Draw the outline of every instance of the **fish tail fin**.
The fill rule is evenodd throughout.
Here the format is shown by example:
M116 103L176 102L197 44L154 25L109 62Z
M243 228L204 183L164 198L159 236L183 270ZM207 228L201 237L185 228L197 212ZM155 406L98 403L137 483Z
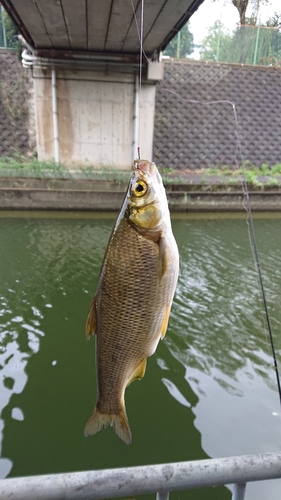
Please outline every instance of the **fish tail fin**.
M118 414L107 414L101 413L96 407L93 413L87 422L84 431L85 436L93 435L100 431L103 428L110 426L114 429L117 435L127 444L131 444L132 438L131 432L124 405L120 410Z

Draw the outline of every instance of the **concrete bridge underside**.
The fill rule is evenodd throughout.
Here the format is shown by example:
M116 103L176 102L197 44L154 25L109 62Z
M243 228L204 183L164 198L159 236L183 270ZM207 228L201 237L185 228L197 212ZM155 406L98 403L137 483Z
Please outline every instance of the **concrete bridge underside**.
M140 146L142 158L152 159L155 84L162 76L162 64L159 60L159 54L187 21L204 0L143 0L143 47L145 54L142 60L142 85L140 93L139 82L140 41L139 36L141 21L142 4L139 0L66 0L2 0L3 5L17 26L26 44L23 60L25 65L33 69L37 134L37 147L39 159L55 159L67 165L90 165L107 167L130 168L133 159L137 154L137 147Z

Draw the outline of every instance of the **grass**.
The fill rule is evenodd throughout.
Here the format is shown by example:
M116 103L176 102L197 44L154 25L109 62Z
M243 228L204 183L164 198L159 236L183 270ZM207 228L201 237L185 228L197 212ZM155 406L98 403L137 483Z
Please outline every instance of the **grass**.
M272 178L268 180L267 185L267 186L271 188L271 187L275 187L279 185L279 183L277 179L276 178Z
M11 177L33 177L37 178L46 177L63 178L69 176L69 172L64 166L58 165L53 161L45 162L41 162L34 158L29 160L22 156L16 154L10 157L0 156L0 176Z
M39 161L36 157L29 159L15 152L11 157L0 156L0 177L42 178L65 179L85 179L111 181L119 183L127 183L131 174L131 170L123 170L117 169L112 166L102 165L100 169L95 168L92 166L79 166L72 169L61 164L57 164L53 161ZM275 187L281 185L281 163L271 166L264 162L259 168L247 160L242 167L248 184L255 187ZM201 177L200 184L207 184L210 177L215 176L221 178L224 184L227 176L227 183L233 185L239 182L242 174L242 169L234 169L227 166L223 166L219 168L215 167L200 170ZM173 168L169 167L160 167L159 170L165 184L179 184L184 183L184 178L178 170L175 172Z
M104 166L100 169L97 169L91 166L79 166L74 169L69 168L61 164L57 164L53 161L40 161L36 158L28 159L19 155L15 155L8 157L0 156L0 177L40 178L41 179L47 178L62 179L84 179L103 180L114 181L120 183L129 181L130 171L120 170Z
M220 168L209 168L204 170L204 174L210 176L214 175L219 176L228 176L228 183L235 184L240 181L238 181L237 177L241 177L244 173L247 184L256 187L264 187L265 184L268 187L273 187L281 185L281 162L273 166L269 166L267 163L263 163L260 168L256 166L247 160L240 169L231 170L228 166L224 166Z

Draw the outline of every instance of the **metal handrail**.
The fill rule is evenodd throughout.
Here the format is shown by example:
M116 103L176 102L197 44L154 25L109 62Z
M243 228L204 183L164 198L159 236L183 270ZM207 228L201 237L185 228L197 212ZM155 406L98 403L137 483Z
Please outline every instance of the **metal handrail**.
M246 482L281 478L281 452L256 455L249 455L224 458L133 467L103 470L88 471L6 479L0 480L0 496L1 500L57 500L83 500L98 499L157 493L157 500L168 500L170 491L234 484L232 500L244 500Z

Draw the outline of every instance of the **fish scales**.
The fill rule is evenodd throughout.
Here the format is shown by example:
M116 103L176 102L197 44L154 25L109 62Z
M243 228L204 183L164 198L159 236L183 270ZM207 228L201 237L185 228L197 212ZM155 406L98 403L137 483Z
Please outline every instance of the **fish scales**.
M104 259L97 289L88 318L96 334L96 356L98 391L96 407L85 428L85 435L97 433L103 426L112 425L119 436L127 443L132 439L124 404L124 392L127 385L136 378L142 378L145 372L146 358L152 355L156 348L159 340L165 335L169 313L178 275L178 254L176 244L171 231L170 220L167 216L167 202L161 179L154 164L140 160L143 170L137 167L129 186L128 193L109 242ZM142 215L142 205L137 205L136 213L132 193L134 180L139 186L150 178L145 169L152 169L158 183L160 178L160 208L155 202L151 202L151 193ZM161 199L163 192L165 199ZM165 209L160 210L163 204Z
M121 393L127 374L135 368L145 358L151 355L156 340L163 320L164 313L162 304L155 304L155 296L159 282L159 245L141 235L123 219L115 234L108 253L102 283L98 293L97 307L100 307L100 319L97 331L97 359L99 367L99 397L102 402L97 407L103 412L114 413L119 410ZM113 402L113 398L102 398L108 390L117 391ZM116 261L123 264L116 268ZM113 362L108 366L108 357ZM136 311L133 316L131 312L134 307ZM134 337L130 336L130 331L134 331ZM122 348L126 342L126 351ZM111 278L114 272L114 282ZM163 303L167 297L163 296ZM120 307L121 302L124 307Z

